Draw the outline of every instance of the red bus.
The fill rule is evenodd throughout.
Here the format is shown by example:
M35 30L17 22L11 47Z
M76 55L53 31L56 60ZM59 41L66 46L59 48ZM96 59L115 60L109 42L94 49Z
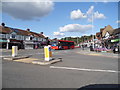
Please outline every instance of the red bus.
M51 43L51 48L54 49L58 50L59 49L74 49L74 41L61 40L53 40Z

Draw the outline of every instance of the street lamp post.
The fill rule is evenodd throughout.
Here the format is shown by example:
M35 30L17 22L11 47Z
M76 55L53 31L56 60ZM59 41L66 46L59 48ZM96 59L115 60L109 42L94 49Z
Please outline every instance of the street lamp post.
M78 44L78 36L77 38L77 46Z
M92 35L93 47L94 49L94 39L93 28L93 17L94 11L92 11Z

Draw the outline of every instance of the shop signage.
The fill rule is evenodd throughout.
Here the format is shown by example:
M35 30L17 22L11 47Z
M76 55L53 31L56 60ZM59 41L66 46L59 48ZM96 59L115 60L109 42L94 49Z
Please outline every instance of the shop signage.
M111 42L116 42L120 41L120 39L113 39L115 40L111 40Z

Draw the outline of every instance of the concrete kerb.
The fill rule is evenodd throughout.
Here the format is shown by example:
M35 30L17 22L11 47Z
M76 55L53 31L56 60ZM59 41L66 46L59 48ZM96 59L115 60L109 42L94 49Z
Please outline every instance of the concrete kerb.
M3 57L3 59L8 60L16 60L20 59L29 58L31 55L27 56L18 56L14 57L10 56L11 57Z
M32 64L43 65L48 65L53 64L58 62L62 62L62 58L60 58L54 59L56 58L53 59L49 61L41 61L37 60L32 62Z
M19 57L12 57L12 56L11 57L4 57L5 60L17 61L17 62L21 62L21 63L28 63L28 61L29 61L29 64L36 64L36 65L50 65L50 64L53 64L58 62L62 62L62 58L54 58L52 60L49 61L44 61L44 58L41 59L35 60L34 59L29 61L30 58L29 58L30 56L22 56L21 57L19 56ZM28 58L27 62L23 59ZM22 60L20 60L21 58ZM17 60L18 60L18 61ZM20 60L20 61L19 60Z

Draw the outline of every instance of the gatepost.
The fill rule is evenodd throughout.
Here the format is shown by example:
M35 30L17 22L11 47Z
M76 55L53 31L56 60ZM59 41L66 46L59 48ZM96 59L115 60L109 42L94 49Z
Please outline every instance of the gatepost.
M51 47L49 46L45 46L44 49L45 61L49 61L52 60L52 54Z
M18 54L18 47L16 46L12 46L12 57L16 57Z

